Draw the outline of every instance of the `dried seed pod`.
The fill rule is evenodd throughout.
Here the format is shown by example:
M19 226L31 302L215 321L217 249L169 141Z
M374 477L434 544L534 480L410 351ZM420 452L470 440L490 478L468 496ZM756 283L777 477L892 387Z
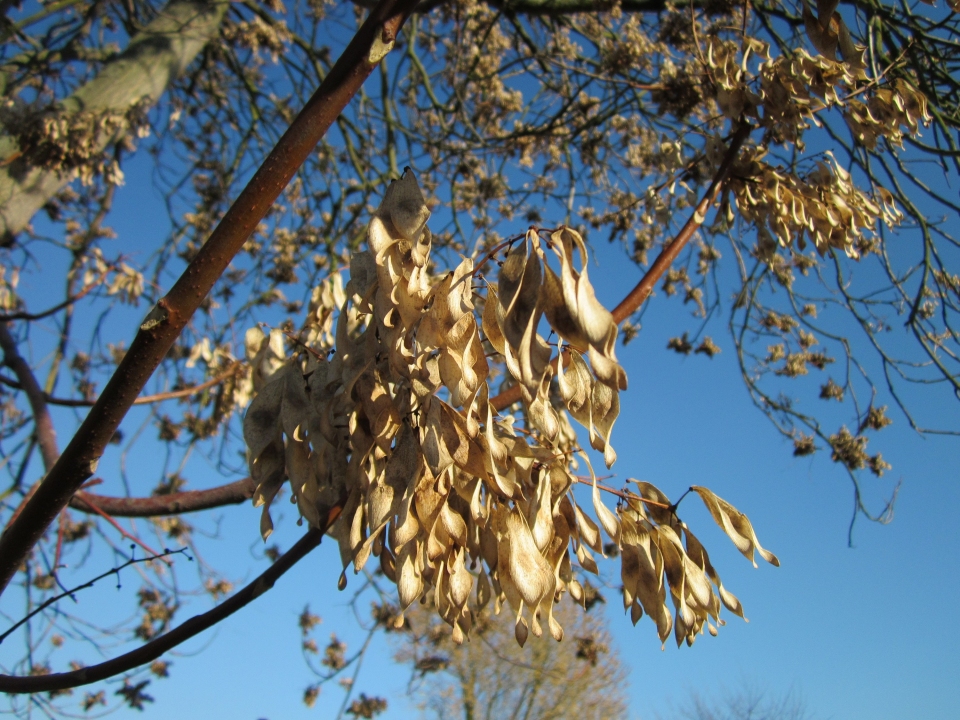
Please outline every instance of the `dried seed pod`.
M662 643L673 630L678 642L691 643L700 631L716 632L721 605L742 616L740 602L724 588L704 548L680 520L665 495L649 483L637 482L640 494L623 493L615 511L605 503L587 454L579 453L592 478L593 519L573 499L576 442L565 409L588 430L591 444L611 466L616 458L610 440L626 378L615 357L616 324L597 300L586 271L586 248L580 235L566 227L552 233L550 245L560 259L560 275L550 268L537 230L510 249L496 286L488 286L479 318L472 285L474 264L467 258L453 271L435 279L429 271L429 211L411 172L390 187L368 229L369 251L353 255L348 283L325 280L312 296L306 334L312 344L335 341L337 352L329 361L317 350L287 358L281 332L250 331L246 339L255 396L244 420L244 434L264 538L273 530L268 508L287 479L301 515L311 526L322 527L333 505L342 503L342 514L328 531L337 540L344 568L362 569L374 555L385 577L396 584L401 611L429 595L456 642L466 641L474 621L470 598L476 581L476 607L507 601L515 613L517 642L547 630L558 641L564 636L552 610L566 592L578 603L590 602L577 573L600 573L593 553L605 554L601 526L619 552L624 604L635 623L648 614ZM514 427L519 418L498 415L491 400L490 371L483 341L501 355L501 364L520 386L525 427ZM720 525L748 558L756 551L772 562L777 559L760 547L747 518L708 491L695 487ZM827 212L799 201L802 191L794 186L787 206L793 222L826 223L841 229L860 220L853 209ZM554 386L549 347L536 331L543 315L568 346ZM850 190L849 178L831 164L820 173L835 188ZM904 112L920 113L920 100L901 87ZM677 616L667 607L668 592ZM571 542L579 565L572 564ZM752 172L767 172L758 162Z

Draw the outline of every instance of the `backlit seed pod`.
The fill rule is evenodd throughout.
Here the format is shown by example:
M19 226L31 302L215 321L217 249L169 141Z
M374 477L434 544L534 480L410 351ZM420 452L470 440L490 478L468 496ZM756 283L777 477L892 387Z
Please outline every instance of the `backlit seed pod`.
M396 584L401 612L429 596L456 643L468 639L476 607L510 605L518 644L547 630L558 642L564 635L552 609L567 591L576 603L589 601L578 576L600 572L594 554L606 555L605 533L620 555L624 605L635 624L645 613L651 618L662 643L673 629L678 642L691 643L698 632L716 632L721 606L742 616L740 602L724 588L703 547L680 520L664 494L648 483L637 482L638 494L624 490L614 511L605 502L588 456L580 451L566 411L586 429L591 444L611 466L616 458L610 440L626 378L613 353L617 327L596 299L585 268L585 244L575 231L563 227L551 234L552 259L535 229L509 251L496 286L473 288L474 262L465 258L453 272L434 278L429 271L429 212L412 173L406 173L388 192L368 228L369 251L353 255L347 284L323 283L312 300L308 352L285 356L283 333L252 331L246 336L256 394L244 419L244 434L264 538L273 530L270 505L287 479L302 519L321 528L334 507L342 510L329 532L337 540L344 569L337 585L346 587L348 565L358 572L374 557L387 580ZM713 516L745 556L777 560L758 543L747 518L704 488L695 487ZM521 416L499 415L491 399L491 361L521 386ZM575 499L577 453L591 478L594 520ZM543 316L566 345L568 365L549 363L551 349L537 331ZM854 211L842 210L822 222L855 223ZM790 210L785 223L816 214L806 206ZM846 181L835 167L821 171L838 188ZM329 361L326 343L334 341L337 351ZM559 275L548 263L559 259Z

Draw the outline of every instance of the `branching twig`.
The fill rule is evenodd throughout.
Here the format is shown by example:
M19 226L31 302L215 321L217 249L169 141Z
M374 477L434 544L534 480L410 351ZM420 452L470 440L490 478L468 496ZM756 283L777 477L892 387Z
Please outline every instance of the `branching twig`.
M134 401L132 405L139 405L148 404L187 397L201 392L215 386L236 375L242 366L239 361L234 363L224 372L202 383L176 390L141 396ZM48 404L69 407L93 407L97 401L66 398L56 398L44 392L44 398ZM0 375L0 382L16 389L22 389L22 384Z
M131 558L124 563L105 572L84 583L50 598L39 605L0 635L0 644L6 640L10 635L36 615L65 597L74 598L75 593L94 586L100 580L112 575L119 575L120 571L132 565L140 563L146 563L159 559L166 560L167 556L188 552L186 547L175 550L166 550L162 553L158 553L144 558Z
M271 567L238 592L210 611L194 616L177 627L134 650L111 660L74 671L40 676L20 676L0 675L0 692L13 694L47 692L82 686L126 672L158 658L171 649L227 618L273 587L276 580L313 549L319 545L324 533L340 514L340 507L335 507L330 511L323 529L311 529L286 553L279 558Z
M156 555L159 554L135 536L127 532L120 524L104 511L95 504L89 496L83 500L92 512L102 517L116 529L125 538L138 545L147 552Z

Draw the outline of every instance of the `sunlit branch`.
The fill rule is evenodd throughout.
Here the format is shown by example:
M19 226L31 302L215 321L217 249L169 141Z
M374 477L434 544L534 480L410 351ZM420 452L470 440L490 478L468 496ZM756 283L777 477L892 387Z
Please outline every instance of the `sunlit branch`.
M15 521L0 538L0 589L5 588L25 556L83 483L94 473L103 450L151 376L205 297L316 145L382 58L372 53L391 47L403 23L416 5L415 0L382 0L368 17L317 90L243 190L168 294L151 311L107 386L54 467Z
M98 495L80 491L70 500L70 507L83 512L95 512L94 506L110 516L117 517L149 517L181 514L241 503L251 498L255 489L254 481L250 477L206 490L187 491L146 497L118 497Z

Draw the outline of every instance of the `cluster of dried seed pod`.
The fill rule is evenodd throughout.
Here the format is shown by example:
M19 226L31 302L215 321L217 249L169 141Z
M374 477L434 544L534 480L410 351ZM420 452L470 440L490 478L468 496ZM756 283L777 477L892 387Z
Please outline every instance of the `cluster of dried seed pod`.
M676 516L676 509L653 485L638 483L639 493L623 491L616 513L604 505L588 458L579 448L567 413L588 428L591 443L610 466L616 458L609 439L627 377L613 354L618 330L611 315L597 300L587 274L585 242L574 230L563 227L542 237L535 229L514 243L502 264L497 284L476 290L474 262L465 258L454 271L433 278L429 268L431 237L426 222L430 214L412 172L390 186L368 229L369 249L352 256L346 287L316 293L304 344L287 359L282 333L251 330L246 338L257 393L245 417L244 432L264 537L272 531L269 506L287 478L301 514L312 526L323 527L331 507L343 508L330 533L338 542L344 566L342 589L349 564L359 573L373 555L384 575L396 583L402 611L431 592L435 607L459 643L469 635L474 609L493 601L497 612L506 601L516 615L516 638L522 645L530 630L540 636L543 623L558 641L564 632L553 616L553 606L566 591L576 600L584 598L572 556L583 571L598 572L593 553L605 553L600 527L621 550L625 602L636 623L645 611L655 622L662 642L674 627L680 643L706 628L715 631L721 604L741 615L740 603L724 589L703 548ZM760 548L746 518L705 489L696 488L720 524L748 557L756 547L771 563L777 560ZM488 355L504 364L510 381L520 385L520 417L500 414L490 390ZM600 526L578 505L572 490L576 457L583 459L593 480L593 507ZM543 324L558 336L567 361L551 363L552 348L539 332ZM337 300L333 358L321 339L332 330L332 315L319 306ZM666 607L668 592L677 617Z

